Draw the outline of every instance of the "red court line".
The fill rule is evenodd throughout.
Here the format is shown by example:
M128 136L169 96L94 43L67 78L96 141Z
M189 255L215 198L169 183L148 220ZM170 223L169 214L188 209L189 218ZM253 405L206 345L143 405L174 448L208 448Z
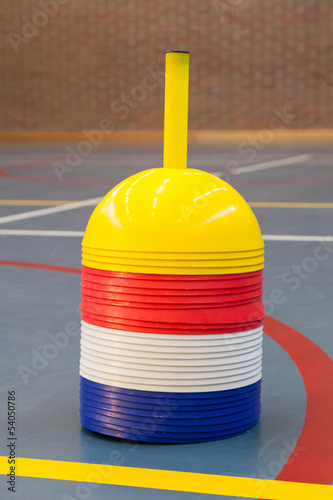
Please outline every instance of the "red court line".
M298 441L289 459L276 479L288 481L321 484L331 484L333 479L333 394L333 362L329 356L313 342L299 332L281 322L270 317L266 317L264 325L264 332L282 347L294 361L302 376L305 386L307 398L307 408L303 428ZM1 260L0 265L9 265L36 268L80 274L81 270L77 268Z
M8 165L4 167L4 170L7 171L7 169L24 168L32 168L45 167L49 167L51 163L52 162L57 160L58 161L62 160L66 158L66 154L62 153L63 154L56 154L53 156L46 156L45 158L38 160L34 160L20 164L16 165Z
M26 162L18 164L8 165L3 168L6 172L8 169L27 168L50 167L52 162L57 161L61 161L65 159L69 153L68 150L67 152L57 153L51 156L46 155L46 157L39 160L33 160ZM111 147L106 148L102 148L100 147L93 152L94 155L104 154L105 153L109 153L115 146ZM86 158L83 155L82 158Z
M300 437L288 461L276 479L288 481L324 484L331 484L333 479L333 361L320 347L296 330L270 317L266 317L264 325L264 332L275 341L286 351L296 364L302 376L305 386L307 398L307 406L304 424Z
M17 181L32 182L59 184L59 179L54 175L51 177L46 177L17 174L8 172L8 170L14 169L27 168L45 167L50 168L53 161L62 161L66 158L67 154L62 154L60 155L56 155L52 157L45 158L41 160L36 160L19 165L11 165L4 167L0 170L0 177L8 179L12 179ZM88 185L92 184L95 185L105 184L105 180L101 179L102 180L80 179L73 179L63 178L61 183L70 184ZM70 173L73 173L75 169L74 167Z
M30 268L34 268L54 271L70 273L81 274L81 269L69 267L59 266L50 265L37 263L31 263L18 261L14 261L0 260L0 265L10 266L14 266Z

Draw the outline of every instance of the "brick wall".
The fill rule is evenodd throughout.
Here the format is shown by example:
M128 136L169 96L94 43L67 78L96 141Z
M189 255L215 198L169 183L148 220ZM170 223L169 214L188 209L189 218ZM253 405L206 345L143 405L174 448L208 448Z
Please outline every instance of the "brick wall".
M333 0L1 0L1 37L0 131L69 130L95 129L102 118L112 118L117 130L154 130L163 128L163 79L164 53L168 48L190 50L190 129L229 129L266 128L278 110L288 111L289 121L286 125L291 128L333 128Z

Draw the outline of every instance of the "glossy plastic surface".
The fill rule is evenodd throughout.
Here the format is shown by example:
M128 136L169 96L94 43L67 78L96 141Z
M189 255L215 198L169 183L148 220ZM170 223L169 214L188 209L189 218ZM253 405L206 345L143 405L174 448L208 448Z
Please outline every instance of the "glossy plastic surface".
M107 425L98 425L95 420L92 420L81 415L81 424L88 429L103 434L129 440L170 444L180 444L204 442L218 440L233 437L243 433L256 425L259 420L259 416L251 422L246 425L240 426L231 430L222 431L214 433L206 433L205 435L194 433L191 435L187 434L186 437L183 433L170 435L163 433L157 434L148 430L143 431L141 430L136 432L131 429Z
M255 272L232 275L181 275L163 275L149 274L108 271L82 266L82 277L87 280L96 282L100 284L111 284L129 287L135 287L166 290L167 289L176 289L189 291L195 289L216 289L228 287L243 287L258 284L263 282L263 271L261 270Z
M164 134L163 161L164 167L173 168L186 168L187 164L187 145L188 123L189 73L189 52L177 52L171 51L166 53L165 60L165 90L164 123Z
M82 319L88 323L98 326L121 330L133 330L139 332L170 334L177 334L182 335L187 334L191 335L198 334L226 333L237 332L258 328L263 324L263 320L258 320L246 322L207 324L165 323L161 323L154 321L137 321L137 320L107 317L102 317L97 314L93 314L82 311L81 315Z
M250 207L238 192L221 179L209 173L193 169L178 169L158 168L138 173L123 181L109 192L95 209L89 221L83 241L83 246L97 249L148 252L228 252L251 251L264 247L258 223ZM146 274L146 268L139 271Z
M194 345L200 345L203 341L205 345L209 345L210 342L219 343L219 341L235 343L239 342L240 338L244 340L253 336L256 336L263 331L263 326L254 329L250 329L236 333L223 333L221 334L217 333L209 335L210 334L198 335L187 335L184 337L173 338L168 334L165 335L159 334L157 339L154 332L150 333L138 332L134 330L129 330L127 331L109 328L105 328L81 321L81 327L83 331L90 332L102 337L106 334L111 337L116 335L121 337L128 336L135 340L135 338L142 339L153 339L160 343L166 340L172 342L172 344L181 345L189 345L191 342Z
M144 391L130 389L126 389L108 385L97 383L91 380L81 377L80 379L81 387L91 388L95 391L100 391L103 393L112 393L112 397L116 397L127 401L140 402L146 401L146 403L156 404L158 399L163 405L167 403L171 405L176 405L199 404L198 401L203 401L203 404L214 404L220 402L234 401L240 399L251 397L260 393L261 389L261 379L251 385L245 385L237 389L221 391L200 393L195 394L189 393L172 393Z
M244 375L227 380L227 377L207 380L195 380L173 381L166 381L151 379L141 379L137 377L129 377L114 375L110 375L98 372L87 368L81 365L80 368L80 375L83 377L99 383L118 387L143 391L159 391L175 393L176 392L194 393L220 391L235 389L253 384L262 378L261 368L249 376Z
M200 260L152 259L121 258L105 255L94 255L93 250L89 252L82 251L82 261L83 265L93 267L100 269L129 272L140 272L144 269L147 274L217 274L232 274L248 272L252 272L263 268L264 262L263 255L243 258L212 260Z
M229 252L151 252L153 251L145 252L141 252L133 250L128 251L110 250L99 248L94 248L83 246L82 251L89 253L93 253L96 255L104 255L106 256L124 259L145 259L152 260L150 259L174 260L199 261L229 259L241 259L261 256L264 255L264 248L255 249L247 251Z
M235 407L241 409L249 405L254 405L260 402L260 390L247 396L246 395L234 396L224 399L215 399L214 402L200 398L193 400L179 400L177 405L174 400L172 404L169 403L169 397L157 398L138 398L134 401L120 398L122 396L113 392L101 391L90 386L81 384L80 393L81 399L88 403L97 407L116 408L119 412L128 411L147 411L167 412L174 415L184 415L188 414L192 416L196 414L210 416L213 412L222 411L234 411Z

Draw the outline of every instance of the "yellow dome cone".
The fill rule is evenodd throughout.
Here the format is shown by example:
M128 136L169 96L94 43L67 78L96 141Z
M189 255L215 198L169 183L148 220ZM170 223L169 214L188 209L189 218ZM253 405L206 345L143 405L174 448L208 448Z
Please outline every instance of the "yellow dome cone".
M121 182L104 197L91 216L83 241L83 264L89 267L115 271L155 274L236 274L256 271L263 268L263 241L258 223L250 207L237 191L221 179L207 172L187 168L188 95L189 91L189 52L169 51L166 55L164 138L164 168L158 168L138 173Z

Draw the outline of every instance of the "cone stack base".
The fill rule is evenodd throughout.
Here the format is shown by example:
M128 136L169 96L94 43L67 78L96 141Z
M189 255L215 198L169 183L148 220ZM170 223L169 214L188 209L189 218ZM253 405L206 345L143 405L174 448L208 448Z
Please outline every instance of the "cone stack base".
M96 432L120 438L157 443L181 443L200 442L228 438L245 432L257 424L260 416L260 394L262 371L262 331L263 313L261 298L262 284L262 271L229 276L221 275L182 276L174 275L146 275L103 270L97 271L83 266L82 294L81 357L80 365L81 385L81 421L83 426ZM191 288L191 284L199 284L200 288Z

